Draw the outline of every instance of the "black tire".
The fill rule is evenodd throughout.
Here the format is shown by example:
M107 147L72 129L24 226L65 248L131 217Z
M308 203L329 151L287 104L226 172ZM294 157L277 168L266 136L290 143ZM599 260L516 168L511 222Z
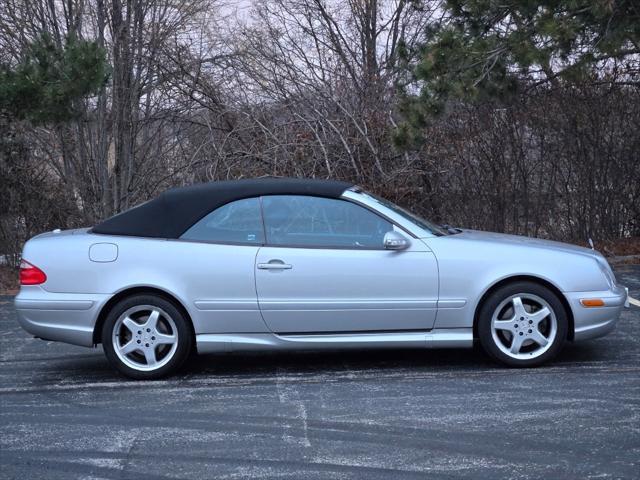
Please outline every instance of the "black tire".
M101 338L104 351L109 362L120 372L130 378L138 380L147 380L163 378L175 373L184 363L193 350L193 335L191 323L174 303L160 296L152 294L137 294L123 299L113 306L107 315L101 331ZM131 367L123 362L116 352L112 341L114 328L120 317L126 312L140 306L150 306L157 307L169 316L175 325L177 332L177 346L171 358L163 365L156 369L143 371Z
M549 289L537 283L525 281L517 281L501 287L487 297L481 306L479 311L477 329L480 343L484 350L489 356L503 364L513 367L532 367L540 365L554 358L561 350L567 337L569 323L564 305L555 293ZM495 312L503 302L513 296L519 294L528 294L537 296L546 301L555 316L557 328L555 336L547 350L534 358L526 359L514 358L503 352L494 339L492 331L492 318Z

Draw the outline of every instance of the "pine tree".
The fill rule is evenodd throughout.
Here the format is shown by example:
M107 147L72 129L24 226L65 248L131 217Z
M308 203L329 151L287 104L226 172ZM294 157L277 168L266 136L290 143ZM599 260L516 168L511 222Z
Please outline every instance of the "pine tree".
M484 100L506 98L525 89L544 84L558 86L584 82L617 82L640 85L638 65L640 53L640 4L634 0L447 0L444 5L446 18L439 27L426 32L427 41L421 47L421 59L413 70L413 79L420 87L419 94L409 95L404 105L404 111L407 121L397 138L400 144L404 143L432 117L442 113L447 102L452 99L475 102Z
M47 34L43 34L27 47L20 62L15 65L0 65L0 115L19 120L27 120L34 124L57 124L70 120L78 115L77 100L98 92L108 80L109 69L105 51L96 42L77 39L71 36L66 39L64 45L59 45Z

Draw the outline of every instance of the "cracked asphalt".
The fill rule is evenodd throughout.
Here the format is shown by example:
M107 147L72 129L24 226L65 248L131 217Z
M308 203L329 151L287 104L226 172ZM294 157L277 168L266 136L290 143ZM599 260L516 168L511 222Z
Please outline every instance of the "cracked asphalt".
M101 351L32 339L18 327L11 297L0 297L0 478L102 479L247 478L515 478L640 478L640 308L626 309L616 331L605 338L566 347L554 363L538 369L514 370L493 365L479 350L418 350L375 352L226 355L211 355L194 359L180 375L164 381L134 382L119 376L108 365ZM618 280L640 299L640 266L623 266L616 269Z

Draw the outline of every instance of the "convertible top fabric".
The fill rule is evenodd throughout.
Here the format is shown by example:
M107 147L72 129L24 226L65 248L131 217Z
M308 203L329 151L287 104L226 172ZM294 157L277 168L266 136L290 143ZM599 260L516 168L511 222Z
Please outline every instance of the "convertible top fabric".
M335 198L354 185L346 182L312 179L277 178L251 179L214 182L167 190L155 199L114 216L93 227L92 232L100 234L133 236L174 239L179 237L190 227L214 209L236 200L265 195L305 195Z

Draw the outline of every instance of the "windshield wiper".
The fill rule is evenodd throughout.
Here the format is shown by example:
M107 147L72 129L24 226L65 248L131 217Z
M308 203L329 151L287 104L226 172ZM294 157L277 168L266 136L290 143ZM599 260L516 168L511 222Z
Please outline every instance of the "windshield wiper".
M446 224L442 224L441 227L442 228L450 234L458 234L462 232L463 231L459 228L450 226L451 225Z

